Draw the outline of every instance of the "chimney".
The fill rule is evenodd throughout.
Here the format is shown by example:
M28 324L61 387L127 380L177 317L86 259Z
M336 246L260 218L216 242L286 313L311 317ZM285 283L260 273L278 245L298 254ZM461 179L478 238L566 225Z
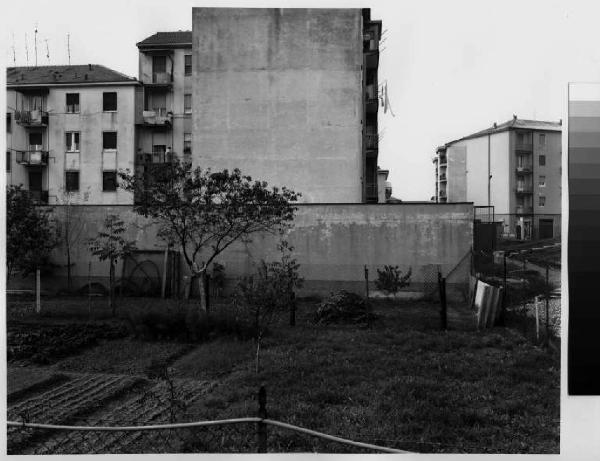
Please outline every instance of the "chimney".
M559 119L559 125L562 126L562 119Z
M496 129L497 128L497 124L495 121L493 124L493 128Z
M91 72L92 69L92 64L88 64L88 67Z
M517 120L517 115L513 114L513 120Z

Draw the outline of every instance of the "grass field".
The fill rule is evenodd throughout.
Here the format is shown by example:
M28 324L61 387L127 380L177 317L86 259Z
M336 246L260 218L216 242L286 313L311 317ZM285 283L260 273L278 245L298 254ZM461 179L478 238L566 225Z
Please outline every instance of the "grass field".
M221 336L198 345L171 341L140 341L129 338L103 339L46 368L47 373L109 374L143 377L154 359L168 363L176 383L211 383L210 392L187 404L187 418L205 420L257 415L257 391L263 384L267 391L267 411L270 418L355 440L419 452L493 453L559 453L559 357L534 346L513 330L498 328L485 331L438 331L439 317L437 305L419 301L383 301L373 302L378 318L371 326L346 324L314 325L311 320L317 304L300 301L296 327L289 327L283 319L272 327L261 348L259 373L255 369L255 346L253 341L241 341L229 336ZM27 310L26 302L9 304L8 319L17 318L19 322L55 325L61 322L107 322L106 299L94 299L93 320L88 319L87 300L44 300L45 317L39 317ZM321 451L354 452L350 447L333 444L321 445L316 440L276 429L269 438L269 450L274 451ZM122 299L122 309L137 309L162 304L162 300ZM235 451L236 438L232 438L230 447L225 451ZM13 379L8 388L23 384ZM38 371L32 372L38 381L43 380Z

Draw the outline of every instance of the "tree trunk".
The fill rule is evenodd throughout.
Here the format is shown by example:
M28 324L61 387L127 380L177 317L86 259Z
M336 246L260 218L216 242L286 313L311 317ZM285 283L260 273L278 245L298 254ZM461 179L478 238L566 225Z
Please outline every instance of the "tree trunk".
M110 262L109 286L109 307L111 308L112 316L115 317L116 315L115 292L114 288L115 266L113 261Z
M206 267L197 272L199 292L200 302L200 310L207 314L208 314L207 304L206 287Z

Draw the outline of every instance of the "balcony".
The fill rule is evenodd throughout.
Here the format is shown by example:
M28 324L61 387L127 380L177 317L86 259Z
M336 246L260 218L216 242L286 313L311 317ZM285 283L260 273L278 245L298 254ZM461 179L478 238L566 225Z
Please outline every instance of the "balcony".
M40 110L32 110L30 111L15 111L15 121L20 125L26 127L48 127L48 118L49 120L48 112Z
M532 165L520 165L522 166L517 166L516 169L517 174L531 174L533 170L533 169Z
M519 215L528 215L533 213L533 207L531 206L517 205L516 210L516 214Z
M439 193L440 198L446 198L446 191L444 190L440 190Z
M365 135L366 147L368 149L378 149L378 134L367 134Z
M363 34L363 52L365 53L378 51L379 40L377 38L377 34L373 31L368 31Z
M439 179L441 182L445 182L447 180L446 175L447 174L440 174L439 177Z
M177 155L171 151L169 152L160 152L142 153L138 153L136 159L138 165L150 165L170 163L173 162Z
M154 89L163 91L171 89L172 85L172 77L170 73L166 72L152 72L152 82L144 82L145 87L151 90Z
M515 148L516 151L523 152L533 152L533 144L531 143L516 143Z
M369 203L377 203L378 201L378 187L377 183L367 183L366 186L366 201Z
M378 108L378 93L376 87L373 85L366 85L365 101L368 113L376 113Z
M439 160L439 166L442 167L447 165L447 157L443 156L442 158L440 155Z
M518 195L531 194L533 193L532 186L530 185L518 185L515 190L516 194Z
M49 199L49 195L48 191L40 190L29 190L28 192L31 199L37 204L48 204Z
M173 114L165 108L158 108L160 109L148 110L144 110L142 113L143 125L161 127L166 128L171 127L172 123Z
M42 146L30 146L30 150L24 151L16 151L16 162L22 165L29 166L46 166L48 163L48 151L42 150Z

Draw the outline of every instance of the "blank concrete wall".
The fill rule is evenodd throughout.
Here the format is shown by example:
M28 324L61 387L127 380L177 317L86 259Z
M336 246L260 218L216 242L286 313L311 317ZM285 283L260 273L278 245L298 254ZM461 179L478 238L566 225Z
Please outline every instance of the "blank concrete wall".
M339 288L361 290L364 282L364 265L369 269L371 281L376 277L376 269L388 264L397 265L404 271L412 269L412 287L418 290L422 288L431 267L440 268L444 276L450 275L449 281L454 284L468 283L469 261L473 232L472 218L473 212L472 204L401 203L397 204L317 204L299 205L295 226L287 237L295 249L294 254L301 266L301 274L306 280L303 294L324 294ZM156 236L156 225L134 213L130 207L79 206L77 210L82 221L81 239L73 251L75 286L82 286L87 282L88 264L92 260L92 277L101 279L108 274L108 265L91 258L84 241L97 232L106 214L115 213L128 223L126 238L135 240L140 250L157 250L165 246ZM256 235L251 243L234 245L225 251L217 260L224 265L229 288L239 276L253 274L260 259L273 260L279 256L276 247L278 237L270 235ZM54 269L52 276L45 276L45 286L54 289L66 286L66 268ZM53 259L59 264L65 263L65 248L56 249ZM62 210L58 205L54 210L54 215L60 222ZM11 283L14 288L19 281L17 277ZM27 287L32 281L24 281Z

